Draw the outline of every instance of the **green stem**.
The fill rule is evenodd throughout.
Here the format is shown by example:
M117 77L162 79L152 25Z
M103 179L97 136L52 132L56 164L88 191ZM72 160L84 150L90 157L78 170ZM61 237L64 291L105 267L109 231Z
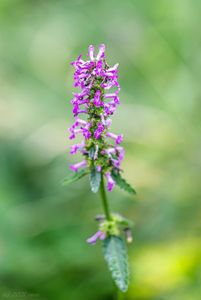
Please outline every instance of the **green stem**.
M117 300L123 300L124 298L124 294L120 291L117 289Z
M105 214L107 220L111 220L110 212L108 203L106 194L105 189L104 180L103 173L101 173L101 179L100 188L100 192L102 200L102 202Z

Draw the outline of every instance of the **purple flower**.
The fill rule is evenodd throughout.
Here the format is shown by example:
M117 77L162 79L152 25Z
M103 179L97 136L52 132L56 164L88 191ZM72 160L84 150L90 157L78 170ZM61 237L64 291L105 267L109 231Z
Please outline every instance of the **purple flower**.
M101 94L100 90L97 90L94 96L94 104L96 107L100 107L102 104L101 98Z
M99 230L100 231L97 231L94 235L87 239L87 242L90 244L95 244L97 240L97 239L104 240L106 237L105 233L103 233L103 232Z
M87 165L86 161L83 161L79 162L80 163L70 165L70 169L75 172L76 172L80 169L78 168L85 167Z
M71 134L69 138L70 139L74 139L75 138L77 133L82 133L82 129L75 129L71 127L70 129L69 127L69 132L70 130Z
M97 61L95 69L95 74L98 76L104 76L103 65L103 64L102 60L98 60L100 61Z
M111 125L112 121L111 119L107 118L106 119L102 113L100 115L101 121L103 125L109 127Z
M97 172L101 172L102 167L99 165L96 167Z
M116 148L120 162L121 161L124 159L125 151L123 147L118 146L117 148L116 146Z
M111 138L114 139L116 144L120 144L123 140L123 135L117 135L113 133L109 132L108 133L107 131L106 136Z
M102 123L98 123L98 126L94 133L94 135L95 139L99 139L101 135L105 128L103 124Z
M113 102L105 103L104 106L104 115L107 117L111 115L115 112L116 108L116 104L112 101Z
M102 154L107 154L109 158L111 161L111 162L115 168L119 168L122 160L123 160L124 156L124 152L125 152L123 147L117 146L119 147L113 147L103 150ZM115 158L112 156L115 155Z
M91 127L91 122L88 123L84 120L77 118L76 117L76 121L69 129L69 130L71 133L70 139L76 138L75 137L77 133L82 133L85 138L85 139L89 139L91 135L90 130L89 132L90 125ZM80 128L78 129L75 128L77 127L80 126ZM82 126L83 125L85 126Z
M76 154L78 150L81 150L84 146L84 142L77 144L71 146L70 154Z
M85 109L80 109L78 104L77 103L74 105L73 112L74 116L76 116L81 113L87 113L87 110Z
M82 130L83 135L87 141L91 136L91 133L90 132L87 128L83 127Z
M108 69L107 68L107 73L110 72L117 72L117 71L119 64L118 63L116 64L112 67Z
M116 90L114 93L112 93L106 94L105 97L107 99L113 99L113 103L116 104L120 104L119 97L118 98L119 90L121 89Z
M91 126L91 122L87 123L86 121L86 125L83 127L81 127L83 134L83 135L87 141L91 136L91 131L90 133L89 129Z
M96 59L99 60L104 57L105 47L104 43L103 45L102 43L99 47L99 51L97 56Z
M113 187L115 186L115 182L112 178L110 172L109 172L105 173L105 174L107 181L107 187L108 191L112 191Z
M90 45L88 49L88 54L90 58L91 61L94 61L94 46L92 45Z

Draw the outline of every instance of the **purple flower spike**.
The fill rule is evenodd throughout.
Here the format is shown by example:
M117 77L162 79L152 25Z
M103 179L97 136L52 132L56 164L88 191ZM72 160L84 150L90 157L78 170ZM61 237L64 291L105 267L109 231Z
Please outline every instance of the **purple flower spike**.
M124 155L124 148L116 146L121 143L123 139L123 135L117 135L109 131L112 122L111 118L120 103L119 98L120 87L118 81L118 63L111 67L110 67L106 61L105 54L105 45L101 44L97 55L95 55L95 50L93 45L88 46L88 59L84 60L81 55L72 63L74 70L74 86L79 88L79 92L73 92L73 98L71 102L75 119L74 123L69 129L70 135L69 139L74 139L78 136L82 136L83 140L82 142L71 146L70 153L75 154L79 152L84 156L84 162L69 166L73 171L77 172L80 167L88 165L90 173L95 167L98 172L102 172L107 178L107 187L110 192L113 188L115 184L110 174L112 170L119 172ZM116 145L112 146L107 138L110 138L114 140ZM112 87L112 92L109 91Z
M96 244L97 240L104 240L103 245L107 241L114 243L118 238L121 243L120 235L123 229L126 236L127 242L132 242L132 237L130 227L130 221L125 219L120 215L111 213L108 207L105 192L105 181L108 192L111 192L116 184L133 194L136 192L121 176L121 163L124 157L124 148L118 145L123 141L123 134L117 135L109 130L112 122L111 117L115 112L120 102L119 98L120 86L118 82L118 63L111 67L107 63L105 55L105 45L101 44L97 55L95 55L95 50L93 45L88 46L88 54L86 60L82 59L81 54L72 64L74 71L74 87L79 88L78 92L73 92L73 97L71 101L73 109L74 121L69 130L71 139L79 137L82 141L71 146L70 153L73 154L79 153L84 159L78 163L70 165L70 169L76 173L70 175L70 179L67 183L81 178L89 173L89 178L91 190L95 193L100 190L103 203L104 215L95 217L99 223L97 232L87 239L87 243L92 245ZM119 282L117 277L113 278L117 286L124 293L129 285L125 282ZM107 256L111 249L107 248L106 260L111 270L111 263ZM126 279L127 275L126 272L127 266L123 270Z
M88 243L93 245L97 243L96 242L98 239L103 240L106 238L105 232L104 234L103 232L99 230L100 231L97 231L94 235L87 239L87 241Z
M105 45L101 44L97 55L95 55L95 50L93 45L88 46L88 53L86 61L82 58L81 54L72 64L74 71L74 86L79 88L78 92L73 94L72 104L74 117L75 120L69 129L70 135L70 139L77 137L82 138L81 142L75 144L71 146L70 153L75 154L78 152L85 159L77 164L70 165L70 169L76 173L70 176L70 182L79 179L89 173L90 188L95 194L99 189L103 203L104 215L95 217L99 223L97 232L87 239L87 243L92 245L96 244L97 240L106 240L102 243L107 247L106 260L111 270L111 263L108 258L112 250L108 248L105 242L109 241L109 243L119 239L119 243L122 241L120 237L123 229L128 243L133 240L130 228L130 221L124 218L120 215L111 213L107 203L105 192L105 181L108 192L111 192L115 186L117 184L132 194L135 194L135 190L121 177L121 164L124 157L124 148L119 145L123 140L123 134L117 135L109 130L112 122L111 117L115 112L120 102L119 98L120 86L118 82L118 63L111 67L107 63L105 55ZM117 286L123 293L127 290L128 286L127 282L119 282L117 277L113 278ZM126 279L127 275L126 272L127 266L123 270Z
M87 165L86 161L81 161L83 162L80 162L76 164L70 165L70 169L75 172L76 172L80 169L78 168L85 167Z

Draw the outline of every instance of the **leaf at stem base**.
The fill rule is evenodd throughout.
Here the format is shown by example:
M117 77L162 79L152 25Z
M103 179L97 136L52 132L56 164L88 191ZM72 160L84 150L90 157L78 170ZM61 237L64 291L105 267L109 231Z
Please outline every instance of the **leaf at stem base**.
M110 236L104 240L103 245L104 256L107 263L113 279L117 286L122 292L126 292L128 288L129 280L128 261L127 256L127 251L125 243L120 237L114 236Z

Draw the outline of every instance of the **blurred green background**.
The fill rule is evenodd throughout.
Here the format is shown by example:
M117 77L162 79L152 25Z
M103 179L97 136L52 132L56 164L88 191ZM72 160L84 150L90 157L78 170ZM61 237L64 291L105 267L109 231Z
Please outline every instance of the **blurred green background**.
M127 180L137 189L138 195L132 198L117 188L109 196L113 211L121 212L135 222L134 242L129 248L132 277L130 287L125 296L125 300L201 300L201 207L200 201L201 173L200 139L201 115L201 33L200 29L201 5L200 0L123 0L93 0L0 0L0 215L0 299L75 300L100 300L113 299L114 287L102 256L101 244L89 246L85 239L96 231L95 215L102 212L99 196L91 193L87 178L65 188L60 183L69 172L68 165L80 159L68 154L69 143L67 129L72 122L70 99L73 88L73 70L69 64L81 53L86 54L88 45L105 43L107 48L107 60L110 65L120 62L121 105L113 119L113 131L124 134L126 154L123 166Z

